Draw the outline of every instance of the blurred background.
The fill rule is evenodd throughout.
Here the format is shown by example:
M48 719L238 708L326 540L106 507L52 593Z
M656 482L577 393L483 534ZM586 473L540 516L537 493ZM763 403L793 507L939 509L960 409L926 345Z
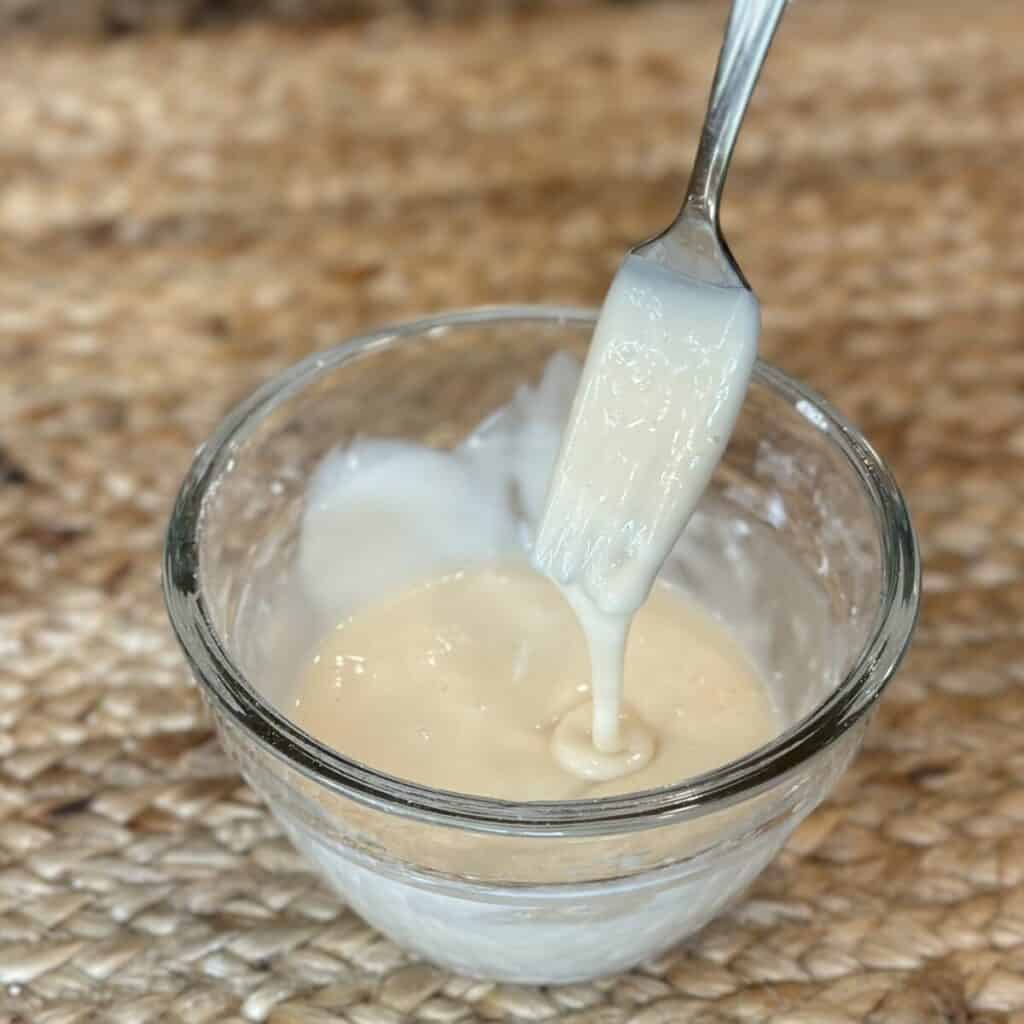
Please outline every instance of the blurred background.
M564 993L475 986L410 964L318 887L217 749L166 626L156 583L168 506L194 449L233 403L292 360L372 325L452 307L528 300L598 304L624 249L667 223L685 184L727 8L718 0L684 2L340 0L0 0L0 984L0 1021L351 1021L548 1019L623 1021L1020 1024L1024 1019L1024 660L1024 185L1024 14L1016 1L797 0L786 15L740 140L723 209L724 231L764 305L763 355L825 393L889 458L915 515L926 563L924 614L912 656L886 697L867 746L836 797L811 818L747 903L687 948L634 975Z
M596 0L76 0L0 0L0 12L5 27L53 32L86 32L99 35L154 29L193 29L258 18L296 25L324 25L390 14L405 13L431 18L465 17L498 12L525 12L592 5ZM636 0L618 0L624 4Z

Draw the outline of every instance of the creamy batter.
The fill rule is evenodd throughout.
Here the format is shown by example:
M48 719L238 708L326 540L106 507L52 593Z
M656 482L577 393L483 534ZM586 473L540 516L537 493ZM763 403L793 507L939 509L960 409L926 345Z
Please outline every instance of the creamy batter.
M760 307L748 289L715 286L691 280L650 261L630 255L617 273L602 308L553 476L534 550L534 563L562 587L588 638L594 693L592 735L595 748L608 756L608 769L621 761L620 752L642 741L622 733L623 663L632 619L645 600L660 569L693 512L723 452L745 396L757 348Z
M439 788L517 800L554 800L597 797L667 785L714 768L769 741L779 730L779 718L756 671L724 630L671 586L659 583L635 619L625 664L629 701L623 710L623 749L610 759L597 753L591 741L591 676L587 645L568 605L552 584L522 563L458 571L406 588L345 618L328 634L299 683L291 713L297 723L344 754L385 772Z

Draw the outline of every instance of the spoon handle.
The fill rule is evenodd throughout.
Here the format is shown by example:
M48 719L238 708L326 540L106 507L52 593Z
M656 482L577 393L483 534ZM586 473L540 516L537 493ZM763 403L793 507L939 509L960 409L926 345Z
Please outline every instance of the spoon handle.
M720 53L698 149L680 218L689 212L700 214L717 229L719 203L736 138L774 33L787 0L734 0Z

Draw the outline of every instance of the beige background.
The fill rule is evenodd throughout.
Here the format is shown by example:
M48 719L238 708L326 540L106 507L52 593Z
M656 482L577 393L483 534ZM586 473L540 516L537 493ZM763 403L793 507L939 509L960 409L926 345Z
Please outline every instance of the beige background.
M472 17L495 12L531 13L602 5L602 0L0 0L0 28L13 31L62 35L111 36L127 33L173 29L192 29L227 25L248 20L265 20L296 26L317 26L383 16L410 15L420 19L437 20ZM643 0L619 0L625 3Z
M1024 1022L1024 203L1019 162L1024 133L1024 14L1010 0L979 0L971 5L823 0L793 4L737 154L724 214L731 243L765 302L764 353L826 393L888 456L912 503L927 565L923 618L913 654L885 699L864 752L835 797L811 818L745 903L685 948L625 977L543 992L469 983L409 962L322 890L218 752L165 624L157 588L158 554L170 499L193 449L233 401L291 360L363 326L440 308L516 300L598 301L621 252L670 217L689 163L722 14L719 4L613 6L433 25L402 15L304 33L252 23L187 36L130 35L110 44L6 35L0 48L0 1020L60 1024L166 1021L391 1022L566 1019L580 1023L1017 1024Z

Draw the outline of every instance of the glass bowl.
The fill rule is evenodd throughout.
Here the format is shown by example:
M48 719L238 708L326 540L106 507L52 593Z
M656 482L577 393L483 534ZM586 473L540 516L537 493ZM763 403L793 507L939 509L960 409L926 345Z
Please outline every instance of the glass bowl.
M592 311L526 306L451 313L376 331L307 358L270 381L232 412L196 456L174 506L165 550L164 587L170 619L226 747L293 841L358 913L405 948L464 974L523 983L571 982L626 969L692 934L736 899L772 858L799 822L826 796L862 741L871 711L907 648L919 603L919 566L915 539L902 496L883 462L859 434L815 394L760 362L736 430L712 483L673 557L689 590L746 645L761 666L789 725L774 741L712 772L657 790L597 800L516 803L431 789L350 760L298 728L281 711L299 661L307 656L324 625L296 609L292 571L307 479L325 453L359 435L413 439L443 448L452 446L527 381L536 381L546 360L558 349L584 355L596 318Z

